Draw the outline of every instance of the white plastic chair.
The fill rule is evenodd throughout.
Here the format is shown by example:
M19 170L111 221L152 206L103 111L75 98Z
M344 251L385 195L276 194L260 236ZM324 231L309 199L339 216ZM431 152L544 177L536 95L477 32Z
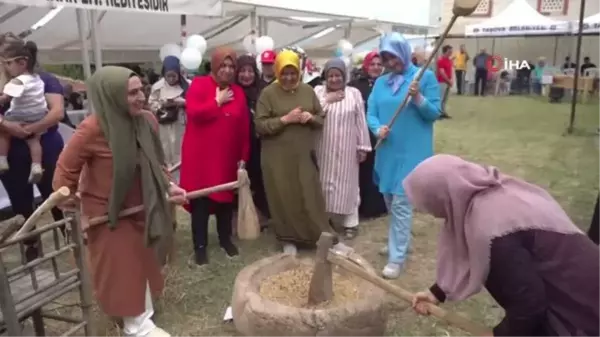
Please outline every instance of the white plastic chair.
M586 77L592 77L596 78L600 77L600 69L598 68L589 68L585 70L584 75Z

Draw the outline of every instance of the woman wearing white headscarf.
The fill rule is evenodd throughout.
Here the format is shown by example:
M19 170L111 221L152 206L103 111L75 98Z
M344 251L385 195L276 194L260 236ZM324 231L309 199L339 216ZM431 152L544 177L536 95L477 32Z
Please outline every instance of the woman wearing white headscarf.
M364 104L360 91L355 88L346 86L346 67L342 59L337 58L329 61L325 64L323 74L324 84L316 87L315 92L323 109L328 116L325 120L323 129L317 140L317 155L319 166L320 179L326 204L326 209L332 221L344 227L347 238L352 239L357 235L359 221L358 208L360 202L359 191L359 164L366 159L367 153L371 151L370 140L365 118Z
M180 159L181 142L184 126L184 121L185 95L189 86L189 81L181 75L180 62L178 58L174 56L168 56L163 60L162 78L153 85L149 97L148 102L151 110L155 113L160 124L159 129L160 136L167 165L172 166L176 164Z

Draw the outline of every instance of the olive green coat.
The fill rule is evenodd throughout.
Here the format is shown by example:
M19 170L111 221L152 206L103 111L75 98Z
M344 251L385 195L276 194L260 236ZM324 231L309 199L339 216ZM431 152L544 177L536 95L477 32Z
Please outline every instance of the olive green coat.
M315 151L316 134L323 126L325 115L313 90L309 85L301 83L294 91L286 91L275 82L263 90L259 98L255 115L256 130L262 139L261 164L267 199L272 217L272 226L279 241L285 242L314 245L323 231L331 231L320 184ZM294 124L284 125L279 118L298 107L313 114L313 119L305 124Z

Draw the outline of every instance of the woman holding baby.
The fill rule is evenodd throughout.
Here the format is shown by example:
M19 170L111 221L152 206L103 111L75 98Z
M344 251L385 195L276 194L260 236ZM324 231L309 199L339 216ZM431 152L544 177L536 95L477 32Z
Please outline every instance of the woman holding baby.
M30 80L24 87L35 88L32 100L25 100L25 105L34 102L37 107L45 106L42 113L32 113L33 119L25 113L25 121L20 121L17 114L11 114L11 110L16 112L19 107L18 103L13 105L13 100L5 98L0 107L0 133L3 137L4 153L0 154L4 165L4 172L0 175L0 179L9 197L13 212L28 217L33 213L34 207L33 187L30 181L35 182L43 198L47 198L52 192L52 179L57 159L64 146L63 140L58 131L58 124L64 117L62 87L57 78L48 73L36 71L32 66L36 64L37 58L37 49L34 43L27 43L9 34L0 36L0 57L2 61L2 68L0 72L0 87L3 93L9 79L21 72ZM28 259L37 256L37 249L33 242L27 250ZM20 84L16 81L12 85L12 95L18 96ZM53 209L52 213L55 220L62 220L62 213L57 209ZM22 97L27 96L23 88ZM30 145L36 151L30 151Z

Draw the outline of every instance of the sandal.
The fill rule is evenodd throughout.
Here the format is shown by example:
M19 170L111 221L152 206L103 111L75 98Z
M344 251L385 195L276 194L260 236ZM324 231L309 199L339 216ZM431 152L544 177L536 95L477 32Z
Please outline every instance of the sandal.
M356 227L352 227L348 228L345 228L345 235L346 239L354 239L358 234L358 228Z

